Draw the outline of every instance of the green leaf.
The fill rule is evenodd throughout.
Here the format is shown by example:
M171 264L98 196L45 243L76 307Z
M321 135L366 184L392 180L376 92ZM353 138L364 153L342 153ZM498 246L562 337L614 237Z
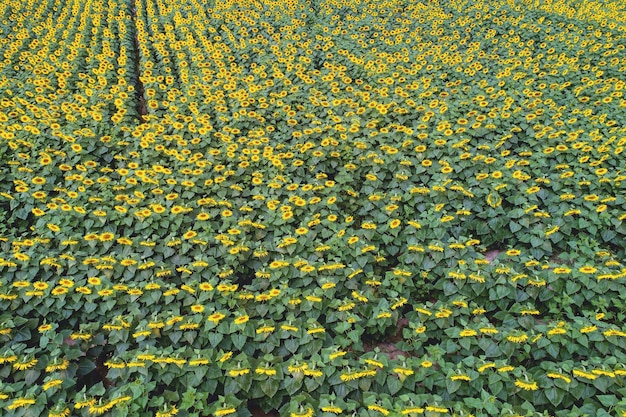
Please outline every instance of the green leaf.
M94 370L96 369L96 365L94 361L86 357L80 358L78 370L78 375L86 375L90 373Z
M606 407L612 407L616 405L619 402L617 397L614 395L597 395L596 397L601 404Z
M451 394L455 393L461 386L462 382L457 380L446 379L446 388L448 393Z
M484 404L485 411L491 415L496 415L498 414L500 410L496 404L489 402L488 402Z
M607 392L607 389L613 384L612 380L608 377L604 376L600 376L600 377L594 380L593 382L593 386L603 393Z
M213 348L218 348L219 344L223 339L223 334L216 332L211 332L208 336L209 343L210 343Z
M562 402L564 395L565 392L563 390L556 387L551 387L544 390L544 395L545 393L546 397L551 404L556 407Z
M559 347L557 343L552 343L547 346L546 347L546 352L551 356L554 358L558 358L559 352Z
M518 223L512 221L509 225L510 231L513 233L515 233L522 229L522 226Z
M449 296L454 294L458 292L458 289L454 282L446 281L443 283L443 287L444 295Z
M235 349L240 350L241 350L246 343L247 339L246 335L240 334L232 334L231 336L231 340Z
M288 351L295 354L300 346L300 343L298 339L290 338L291 339L286 339L284 342L285 347Z
M532 236L530 240L530 243L533 248L537 248L542 246L544 244L544 240L538 237L534 236Z
M491 392L494 396L499 396L500 394L504 389L504 384L500 381L499 380L492 383L490 383L489 388Z
M292 396L301 389L303 383L303 379L298 379L291 377L286 377L283 383L285 389L290 396Z
M227 378L224 383L224 392L228 392L230 394L235 395L240 392L241 389L240 389L238 381L234 378Z
M463 398L463 402L470 408L479 410L483 408L484 403L482 399L469 397L470 398Z
M459 345L464 349L468 351L471 349L472 341L468 338L460 338L459 341Z
M391 376L387 378L386 386L390 395L395 395L402 387L402 383L399 379L399 378L392 376Z
M35 369L31 369L26 371L25 370L25 374L24 379L27 385L33 385L41 375L41 371Z
M182 397L182 400L180 404L180 408L183 410L188 410L195 404L196 390L192 388L185 391L185 392Z
M601 236L604 242L611 242L615 239L616 235L617 235L615 231L609 229L605 229L600 232L600 236Z

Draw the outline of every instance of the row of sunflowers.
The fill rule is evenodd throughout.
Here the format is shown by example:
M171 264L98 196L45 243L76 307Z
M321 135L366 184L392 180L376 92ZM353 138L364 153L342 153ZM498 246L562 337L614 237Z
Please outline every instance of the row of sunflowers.
M288 417L461 415L620 415L625 414L626 320L626 202L625 197L626 91L626 10L616 1L358 1L70 0L9 0L0 4L0 306L0 409L11 416L250 416L254 406Z

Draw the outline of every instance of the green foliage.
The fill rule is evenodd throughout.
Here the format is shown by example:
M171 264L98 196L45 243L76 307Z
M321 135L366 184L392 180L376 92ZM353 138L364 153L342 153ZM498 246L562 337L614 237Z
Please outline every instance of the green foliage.
M0 409L14 416L249 416L252 404L287 417L350 415L369 416L508 415L605 416L625 413L626 340L625 239L626 202L623 191L626 106L623 82L626 14L618 1L537 2L488 0L475 2L241 2L126 0L76 2L12 0L0 5L3 60L0 64L0 370Z

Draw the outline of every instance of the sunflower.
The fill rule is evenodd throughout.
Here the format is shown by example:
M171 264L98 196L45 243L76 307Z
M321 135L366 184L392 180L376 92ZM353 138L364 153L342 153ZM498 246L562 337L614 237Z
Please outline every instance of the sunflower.
M594 267L589 265L586 265L579 268L579 272L586 274L592 274L596 272L597 272L597 268Z
M196 231L190 230L183 235L183 238L188 240L193 238L197 236L198 233Z

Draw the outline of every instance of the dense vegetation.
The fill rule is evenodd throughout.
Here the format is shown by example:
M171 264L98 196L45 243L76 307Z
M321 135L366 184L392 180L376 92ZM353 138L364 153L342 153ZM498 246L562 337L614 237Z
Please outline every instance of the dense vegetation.
M626 327L626 208L624 148L626 144L626 11L621 1L460 1L361 0L216 2L209 0L7 0L0 4L0 338L0 407L4 416L249 416L252 404L290 417L321 416L514 415L601 416L626 414Z

